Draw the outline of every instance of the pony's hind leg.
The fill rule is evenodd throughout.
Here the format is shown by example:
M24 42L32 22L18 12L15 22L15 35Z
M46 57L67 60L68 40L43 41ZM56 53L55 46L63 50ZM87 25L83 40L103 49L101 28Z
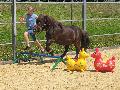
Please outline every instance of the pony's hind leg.
M63 58L66 54L68 52L69 46L70 45L66 45L65 48L65 49L64 53L59 57Z
M80 49L80 43L76 43L75 45L74 43L76 50L76 54L75 59L79 58L78 57L78 56Z

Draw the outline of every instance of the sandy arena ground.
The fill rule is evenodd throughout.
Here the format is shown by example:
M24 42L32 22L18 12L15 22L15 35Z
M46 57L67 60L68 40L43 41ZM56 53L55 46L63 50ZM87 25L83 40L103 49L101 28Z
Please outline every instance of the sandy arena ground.
M0 90L120 90L120 47L115 48L109 49L110 48L101 49L101 52L107 51L108 52L116 57L116 68L115 68L113 73L109 72L105 73L97 72L94 71L93 63L89 60L91 59L90 57L87 59L88 63L88 70L84 72L67 72L66 70L66 66L62 63L59 64L56 69L52 72L50 71L50 67L53 63L53 60L47 59L45 60L45 64L40 64L36 62L25 63L17 64L10 64L0 65ZM90 51L89 54L93 52L94 51ZM4 64L2 61L1 64Z

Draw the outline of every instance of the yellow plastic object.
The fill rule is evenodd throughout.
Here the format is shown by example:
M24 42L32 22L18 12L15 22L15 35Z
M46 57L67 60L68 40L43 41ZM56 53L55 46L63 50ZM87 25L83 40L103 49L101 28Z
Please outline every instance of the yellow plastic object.
M84 51L84 48L82 48L82 52L81 50L79 54L78 61L76 63L75 68L77 71L81 71L82 72L86 70L87 66L86 57L87 59L89 55Z
M67 69L73 71L77 70L75 71L81 71L82 72L86 70L87 66L86 57L87 59L89 55L84 51L84 48L81 48L83 49L79 52L79 56L77 61L75 62L76 61L69 56L66 57L67 62L66 66L67 64Z
M74 68L75 62L70 56L66 56L66 65L68 70L74 71Z

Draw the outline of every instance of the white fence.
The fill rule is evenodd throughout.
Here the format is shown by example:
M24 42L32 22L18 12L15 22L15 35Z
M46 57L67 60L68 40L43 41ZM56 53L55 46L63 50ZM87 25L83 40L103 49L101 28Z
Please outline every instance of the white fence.
M83 2L16 2L17 4L30 4L30 3L37 4L39 3L39 4L64 4L64 5L71 4L74 5L74 4L82 4ZM87 18L86 21L95 21L95 20L99 20L99 21L106 20L106 21L110 21L110 20L120 20L120 18L116 18L116 17L114 18L113 16L112 18L100 18L98 17L98 18ZM89 5L89 4L120 4L120 2L87 2L87 4ZM62 22L81 22L84 21L81 19L81 20L78 20L76 19L74 20L72 19L72 20L58 20ZM10 24L11 22L6 22L4 23L4 22L0 22L0 25ZM0 2L0 4L12 4L12 2ZM19 21L15 22L19 24L20 22ZM107 35L113 35L113 34L107 34ZM99 36L99 35L93 35L93 36ZM6 45L1 43L0 45ZM6 43L6 44L12 44L12 43ZM103 34L103 35L106 35L106 34ZM117 8L118 9L118 8ZM118 34L118 33L117 34ZM101 36L101 35L100 35ZM92 36L91 36L92 37ZM44 40L43 41L44 41Z
M74 4L82 4L83 2L16 2L16 4L31 4L32 3L32 4L64 4L67 5L67 4L72 4L73 6ZM120 20L120 18L114 18L114 17L113 18L86 18L86 21L95 21L95 20L99 20L99 21L106 20L106 21L110 21L110 20ZM120 5L120 2L87 2L87 4L119 4ZM82 22L83 20L82 19L81 20L77 20L75 19L75 20L73 19L72 20L69 19L69 20L59 20L60 22ZM0 25L11 24L11 22L6 22L4 23L4 22L0 22ZM0 2L0 4L12 4L12 2ZM16 24L19 24L20 22L19 21L16 21ZM5 44L13 44L8 42L8 43ZM99 35L93 35L93 36L99 36ZM1 43L0 45L6 45ZM113 34L108 34L108 35L113 35ZM2 1L2 0L1 0ZM97 0L96 1L97 1ZM107 0L108 1L108 0ZM117 33L118 34L118 33ZM104 35L104 34L103 35ZM100 35L101 36L101 35ZM92 36L91 37L92 37ZM44 40L43 40L44 41Z
M59 4L68 5L68 4L72 6L72 5L77 4L81 4L82 6L83 2L18 2L14 3L10 2L0 2L1 6L3 4L8 4L12 5L12 8L14 5L14 11L11 13L15 13L13 15L13 19L14 23L9 22L5 22L5 23L0 21L0 25L3 25L12 24L13 30L11 33L13 38L13 41L4 43L0 43L0 46L12 45L11 44L13 45L13 60L17 59L16 58L16 24L18 24L21 22L17 21L16 20L16 4L32 4L30 3L35 4ZM86 9L85 7L83 11L84 14L80 13L79 11L77 12L83 15L78 16L80 17L82 16L83 18L78 19L80 20L72 18L74 16L74 15L72 14L74 11L71 6L70 10L71 11L71 15L73 15L73 16L71 16L71 19L67 20L69 19L60 20L58 21L65 22L82 22L83 24L83 28L86 28L86 21L89 23L94 22L92 23L97 23L99 21L107 21L120 20L120 19L119 15L118 17L108 17L100 18L102 17L90 17L86 18L86 13L85 9ZM95 4L93 5L97 4L101 4L99 5L106 4L115 4L120 5L120 2L87 2L88 5L91 4ZM98 35L92 35L89 37L98 37L105 36L116 35L120 35L120 33L107 34L106 32L106 34ZM95 11L89 13L92 14L93 14L93 16L94 16L94 12ZM47 41L45 40L40 40L43 41ZM118 9L119 12L119 8L115 8ZM2 33L0 30L0 34ZM87 7L87 9L90 8L88 7ZM88 10L89 12L90 10L90 9ZM25 42L20 42L23 43ZM1 14L1 10L0 12ZM97 12L97 9L96 10Z

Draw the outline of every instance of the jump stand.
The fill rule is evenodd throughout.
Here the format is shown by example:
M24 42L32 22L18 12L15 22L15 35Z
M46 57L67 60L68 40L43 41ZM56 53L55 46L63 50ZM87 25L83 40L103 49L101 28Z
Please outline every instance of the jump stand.
M18 63L20 63L20 59L24 60L25 61L29 61L30 63L30 59L33 57L39 57L40 59L40 63L44 63L44 59L42 58L46 57L51 58L56 58L55 62L52 66L51 69L54 70L59 63L62 62L65 64L66 64L65 60L59 56L53 56L49 54L43 54L31 52L26 51L24 52L18 52L17 55L17 60L13 62Z
M65 64L66 64L65 59L61 58L58 58L54 64L52 65L51 69L54 70L59 63L62 62Z
M20 59L24 60L22 61L26 61L30 62L30 59L33 57L39 57L40 59L40 63L44 63L43 58L43 56L41 54L37 53L30 52L24 51L26 52L21 52L17 53L17 58L16 63L20 63Z

